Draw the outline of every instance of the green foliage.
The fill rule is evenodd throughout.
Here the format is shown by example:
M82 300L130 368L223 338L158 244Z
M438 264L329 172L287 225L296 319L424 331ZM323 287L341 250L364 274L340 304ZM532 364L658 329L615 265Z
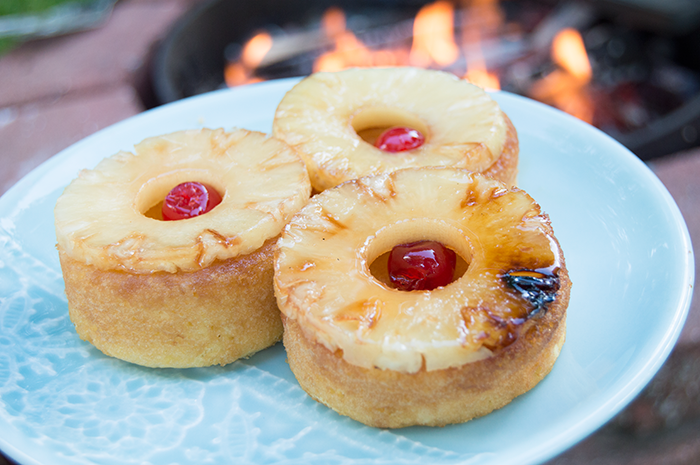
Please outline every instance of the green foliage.
M13 38L0 38L0 56L9 51L13 48L18 44L17 40Z
M74 0L0 0L0 16L7 15L14 15L38 13L59 5L76 1ZM80 1L88 1L86 0L77 0Z
M10 15L27 15L38 14L50 10L51 8L70 3L85 3L93 0L0 0L0 17ZM8 52L13 48L19 45L23 40L16 37L0 37L0 56Z

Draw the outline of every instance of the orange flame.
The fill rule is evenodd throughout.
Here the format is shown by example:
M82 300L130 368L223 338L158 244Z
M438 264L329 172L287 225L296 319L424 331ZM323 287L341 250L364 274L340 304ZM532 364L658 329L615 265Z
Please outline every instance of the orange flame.
M370 49L347 28L345 13L340 8L332 7L325 12L321 20L322 33L332 43L333 49L321 55L314 63L313 71L337 71L351 67L392 66L411 65L424 67L435 66L444 68L456 62L460 54L460 49L454 38L455 10L453 4L446 0L439 0L421 8L414 20L413 29L413 44L409 47L400 45L390 49L374 50ZM250 39L244 46L239 60L228 64L225 69L224 75L226 83L229 87L260 81L253 73L273 47L273 39L268 32L262 32ZM468 73L465 77L483 87L499 88L497 77L487 71L483 60L479 61L475 59L470 65ZM470 0L476 2L492 2L496 0Z
M498 75L487 70L485 66L472 61L469 66L464 78L473 84L484 89L500 90L500 81Z
M249 68L254 68L258 66L272 47L272 38L268 32L261 32L256 35L246 43L243 49L241 59L242 63Z
M330 45L332 49L318 58L312 71L337 71L351 67L392 66L410 65L422 67L448 68L455 65L461 54L466 62L465 79L483 88L500 89L499 75L488 69L484 47L499 39L505 24L505 16L496 0L460 0L459 20L461 35L455 40L455 4L445 0L439 0L421 7L413 22L413 41L410 46L406 43L395 45L391 49L374 50L365 45L347 26L346 15L340 8L332 7L325 11L321 21L321 30L299 37L309 50L318 45L316 41ZM551 57L557 69L533 83L527 94L533 98L556 107L589 123L593 121L594 105L588 85L592 79L592 70L582 37L576 29L560 30L552 42ZM265 60L274 62L277 56L296 50L288 37L275 43L269 33L261 31L244 44L239 61L227 65L224 72L227 85L232 87L262 80L255 76L255 71Z
M496 90L500 89L500 81L497 74L488 70L482 48L483 38L497 33L504 21L503 13L495 0L470 0L470 7L463 11L464 21L462 40L467 60L467 70L463 78L478 86Z
M331 7L325 11L321 20L321 26L325 34L330 38L334 38L346 32L346 17L343 11L337 7Z
M338 71L351 67L390 66L395 66L406 62L405 53L400 50L383 50L375 51L368 48L350 31L346 27L346 20L344 12L338 8L332 6L324 14L321 21L321 25L325 35L334 41L334 49L321 55L314 64L313 72L324 71Z
M454 40L454 8L452 4L446 1L441 0L425 6L420 9L414 20L413 33L413 43L410 53L410 65L426 67L434 63L440 66L447 66L455 62L459 56L459 49Z
M592 70L581 35L575 29L564 29L556 35L552 45L552 59L561 67L533 84L530 94L536 99L554 106L588 123L592 123L594 111L594 105L587 86L592 77Z
M573 76L586 82L589 82L592 76L592 71L583 40L579 32L574 29L566 28L557 33L552 44L552 57L554 61Z
M269 33L265 32L261 32L252 37L244 46L241 55L240 61L234 63L230 63L225 67L224 74L224 78L226 83L229 87L261 81L262 80L253 76L253 71L262 61L272 47L273 40Z

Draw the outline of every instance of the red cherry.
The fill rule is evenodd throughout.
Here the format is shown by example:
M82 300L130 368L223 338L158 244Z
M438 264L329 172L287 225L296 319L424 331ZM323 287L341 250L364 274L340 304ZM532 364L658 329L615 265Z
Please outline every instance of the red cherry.
M456 264L456 253L435 241L419 241L395 246L390 253L388 263L388 271L391 283L399 290L431 290L448 284L452 282Z
M375 142L375 146L382 150L393 153L411 150L420 147L425 141L425 137L420 131L406 127L393 127L384 131Z
M165 198L162 208L162 215L164 220L180 220L195 217L208 212L220 203L222 199L221 195L212 187L206 184L195 182L186 182L178 185L171 190Z

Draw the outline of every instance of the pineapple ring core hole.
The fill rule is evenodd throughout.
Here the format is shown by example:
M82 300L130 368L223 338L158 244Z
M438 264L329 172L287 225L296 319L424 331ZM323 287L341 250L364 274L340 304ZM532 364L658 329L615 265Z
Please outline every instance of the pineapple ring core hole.
M401 126L417 130L424 136L426 141L429 139L429 128L419 117L407 111L391 108L372 107L361 109L351 117L350 123L356 134L367 143L373 145L380 135L386 130L392 127Z
M440 220L428 219L410 219L391 224L384 227L366 241L361 252L365 259L371 276L386 286L393 288L389 278L388 269L388 255L395 246L416 241L430 240L439 242L456 253L457 261L453 278L451 282L458 280L465 274L473 258L472 246L467 236L463 231L451 224Z
M165 198L170 191L176 186L185 182L198 182L210 185L221 195L223 204L224 195L226 191L222 186L221 182L207 170L186 169L174 171L162 174L148 180L142 185L137 194L135 201L135 208L143 215L150 218L162 221L162 206Z

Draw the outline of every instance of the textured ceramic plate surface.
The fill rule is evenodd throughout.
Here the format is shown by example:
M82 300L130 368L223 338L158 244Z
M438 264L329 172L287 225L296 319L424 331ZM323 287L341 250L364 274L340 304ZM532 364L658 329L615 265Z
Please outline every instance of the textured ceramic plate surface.
M694 274L692 250L684 221L670 195L648 168L619 144L593 128L548 107L504 92L494 94L519 131L521 146L519 185L539 201L550 217L564 251L573 283L564 349L551 374L534 389L497 412L465 424L438 428L415 427L391 431L366 427L317 404L301 390L288 367L281 344L226 367L181 370L144 368L107 357L77 337L68 315L55 243L53 208L60 193L81 168L93 167L99 160L150 136L188 128L237 126L269 133L276 104L295 81L282 80L208 94L155 109L114 125L68 148L28 175L0 199L0 449L20 464L268 464L423 463L446 464L534 464L555 456L604 424L639 392L663 363L677 338L688 311Z

